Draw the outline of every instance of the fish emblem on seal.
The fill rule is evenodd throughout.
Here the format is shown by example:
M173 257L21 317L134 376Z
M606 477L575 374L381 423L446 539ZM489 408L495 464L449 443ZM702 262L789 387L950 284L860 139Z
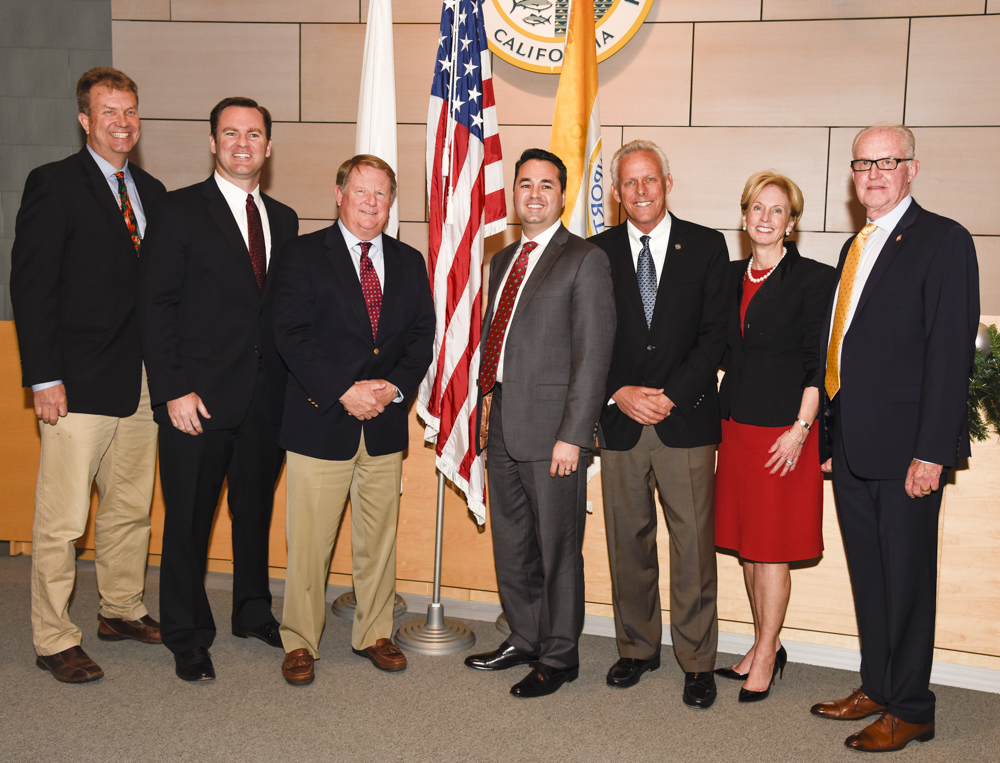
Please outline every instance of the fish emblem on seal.
M512 13L519 8L530 10L536 12L548 10L553 6L552 0L514 0L510 13Z

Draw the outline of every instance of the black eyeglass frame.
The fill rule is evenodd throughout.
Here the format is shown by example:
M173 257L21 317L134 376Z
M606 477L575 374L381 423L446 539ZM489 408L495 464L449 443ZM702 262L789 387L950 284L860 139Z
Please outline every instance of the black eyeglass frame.
M907 162L912 161L914 157L904 158L885 157L873 160L869 159L862 159L852 160L850 164L852 171L857 172L869 171L873 164L881 171L894 171L898 166L900 162ZM892 167L882 166L879 165L884 162L892 162ZM867 163L868 166L856 167L855 165L861 163Z

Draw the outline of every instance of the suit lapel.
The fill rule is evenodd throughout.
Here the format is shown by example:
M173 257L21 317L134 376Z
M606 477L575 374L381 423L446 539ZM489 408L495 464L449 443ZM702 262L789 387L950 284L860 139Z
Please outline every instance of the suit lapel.
M379 335L387 324L387 320L391 320L395 314L396 300L396 295L401 292L400 281L402 277L403 263L397 240L382 232L383 264L382 302L380 311L378 331Z
M358 321L369 328L368 336L371 336L370 330L371 324L359 277L355 269L345 241L339 229L339 224L335 222L328 230L325 240L327 258L333 268L338 281L342 286L348 302L355 313ZM383 292L383 305L385 301Z
M206 208L210 217L214 220L228 244L227 256L233 257L237 267L248 280L256 294L258 290L257 283L249 256L249 250L230 207L218 186L214 176L210 176L203 185L203 195L206 200Z
M645 313L638 282L635 263L632 256L630 240L628 236L627 223L623 223L614 229L614 239L612 245L612 253L608 255L611 266L617 273L617 279L622 285L628 297L634 313L641 318L642 323L645 324Z
M785 245L788 251L784 258L777 266L774 272L770 274L754 295L747 308L746 317L747 321L756 316L758 312L765 310L768 303L773 300L780 290L780 285L787 276L793 260L798 255L794 242L789 242ZM743 280L741 276L739 290L739 305L742 301L742 284Z
M110 187L107 179L85 146L81 150L79 155L91 190L99 207L108 219L111 230L115 231L119 241L121 251L132 257L136 256L134 244L125 222L123 214Z
M489 324L492 320L495 310L496 303L502 290L504 276L514 255L518 250L521 242L517 241L495 254L491 262L490 273L489 295L486 314L486 323L482 332L483 338L482 340L485 344Z
M855 315L860 312L872 292L896 255L909 234L909 229L916 220L921 208L912 200L910 206L903 215L899 222L890 233L878 256L866 281L855 310Z

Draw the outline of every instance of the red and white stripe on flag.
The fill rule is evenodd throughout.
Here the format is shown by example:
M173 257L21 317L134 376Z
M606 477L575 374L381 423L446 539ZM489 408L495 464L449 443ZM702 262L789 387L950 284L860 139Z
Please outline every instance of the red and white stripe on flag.
M427 178L430 213L428 267L436 314L435 357L418 391L417 410L425 425L425 440L436 443L436 467L465 494L468 505L480 524L485 521L485 470L483 456L476 456L476 408L482 305L482 272L485 238L507 228L500 145L490 64L481 0L444 0L427 124Z

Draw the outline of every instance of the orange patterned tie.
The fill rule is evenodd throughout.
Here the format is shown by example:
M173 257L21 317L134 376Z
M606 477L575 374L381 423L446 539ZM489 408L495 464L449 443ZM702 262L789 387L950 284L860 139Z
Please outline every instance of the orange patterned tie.
M137 255L139 254L141 243L141 238L136 220L128 194L124 178L124 172L120 171L114 174L118 181L118 194L120 206L127 227L130 233Z
M840 371L839 366L841 346L845 330L846 321L850 306L859 263L866 240L878 227L873 223L869 223L861 230L852 243L845 261L841 276L836 308L828 351L825 386L829 400L833 400L840 390Z
M522 282L528 265L529 255L537 246L537 242L529 241L524 244L518 257L508 276L496 306L489 330L484 356L481 367L479 380L481 393L485 395L491 391L495 384L498 363L506 331L512 312L517 293Z

